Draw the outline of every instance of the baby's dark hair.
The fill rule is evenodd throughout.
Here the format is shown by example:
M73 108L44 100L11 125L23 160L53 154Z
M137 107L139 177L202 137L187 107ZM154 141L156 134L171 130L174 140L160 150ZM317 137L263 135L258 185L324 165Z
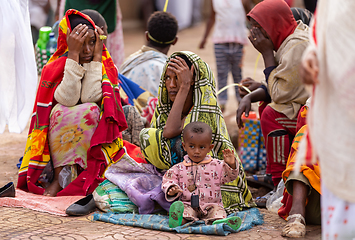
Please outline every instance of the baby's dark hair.
M212 131L211 127L207 124L203 122L191 122L184 127L182 135L183 137L184 142L185 140L186 135L188 132L193 133L201 134L205 133L208 134L212 141Z
M178 24L176 18L170 13L161 11L157 11L152 14L148 20L147 26L149 41L153 46L160 47L165 47L170 45L175 40L178 29Z

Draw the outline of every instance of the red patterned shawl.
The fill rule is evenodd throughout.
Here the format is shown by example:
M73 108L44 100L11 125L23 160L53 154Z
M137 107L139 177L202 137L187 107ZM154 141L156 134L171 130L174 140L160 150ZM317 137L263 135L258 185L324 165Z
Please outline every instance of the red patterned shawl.
M58 196L69 195L85 195L91 193L103 179L104 172L108 165L119 160L124 153L121 131L127 128L127 124L122 109L119 91L118 73L114 64L105 46L104 45L102 55L102 61L103 71L102 86L103 98L101 104L100 120L97 128L91 140L90 147L87 154L87 168L70 184L64 189L57 194ZM64 74L64 68L67 57L66 56L68 49L66 41L67 28L71 29L68 16L72 14L77 14L85 18L94 26L93 21L86 15L76 10L71 9L66 12L65 17L61 20L60 25L57 50L43 69L40 82L38 88L36 100L33 111L30 128L23 161L19 172L18 185L20 189L38 194L44 194L44 189L38 186L37 181L44 168L50 160L50 156L48 140L49 117L53 106L57 103L54 98L54 93Z

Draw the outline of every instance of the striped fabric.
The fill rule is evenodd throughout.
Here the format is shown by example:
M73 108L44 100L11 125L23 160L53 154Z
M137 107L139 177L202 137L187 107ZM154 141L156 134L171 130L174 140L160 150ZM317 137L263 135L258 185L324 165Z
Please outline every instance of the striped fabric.
M297 133L292 144L291 152L290 152L286 168L282 175L284 183L286 182L291 172L295 171L295 167L298 151L299 153L300 142L303 137L307 134L307 125L304 125ZM320 167L318 161L314 164L302 164L300 167L299 172L303 174L308 180L311 187L315 190L321 195L321 176ZM288 193L286 189L285 189L283 194L282 205L278 211L278 215L283 218L286 219L289 215L292 205L292 196ZM307 144L307 151L311 150L311 146Z
M296 133L297 122L297 118L292 120L282 113L276 111L268 105L262 110L260 124L261 122L261 127L264 138L267 155L267 172L272 174L273 181L275 186L280 182L282 173L285 169L292 141Z
M99 209L105 212L122 213L138 213L138 208L118 186L106 179L97 187L93 193L93 196L96 204Z
M229 72L232 72L234 83L239 83L242 78L242 72L241 68L243 53L243 45L236 43L219 43L214 45L215 55L216 60L217 70L218 89L221 89L227 85L227 81ZM228 97L227 95L227 91L224 91L219 94L218 99L220 105L225 105L227 101ZM235 90L238 101L242 100L238 91L238 87L235 87Z

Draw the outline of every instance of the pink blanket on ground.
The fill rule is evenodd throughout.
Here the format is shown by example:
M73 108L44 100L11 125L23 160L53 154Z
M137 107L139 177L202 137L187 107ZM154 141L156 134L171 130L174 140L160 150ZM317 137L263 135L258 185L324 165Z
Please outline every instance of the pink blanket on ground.
M7 207L20 207L42 212L63 216L69 216L64 212L69 206L83 197L84 196L69 196L51 197L29 193L19 189L16 189L16 197L14 198L6 197L0 198L0 206Z

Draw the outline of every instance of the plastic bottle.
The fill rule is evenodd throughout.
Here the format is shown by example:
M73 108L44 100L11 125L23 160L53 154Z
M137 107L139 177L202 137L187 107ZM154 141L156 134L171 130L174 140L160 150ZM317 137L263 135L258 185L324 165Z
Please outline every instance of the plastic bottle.
M48 26L43 26L45 27L41 27L39 31L39 39L37 41L37 46L38 46L40 50L45 50L46 48L47 43L49 39L49 35L51 32L52 28Z
M55 35L55 39L58 39L59 33L59 25L60 21L59 20L55 22L52 27L52 33L53 31Z
M36 51L36 57L37 69L38 75L41 75L41 72L43 67L47 62L48 61L47 56L47 50L46 50L48 39L49 41L49 35L52 29L52 28L48 26L43 26L45 27L41 27L39 31L39 37L38 39L35 47Z
M49 39L46 46L47 56L50 57L56 50L57 46L57 42L55 38L55 33L53 32L52 31L49 35Z

